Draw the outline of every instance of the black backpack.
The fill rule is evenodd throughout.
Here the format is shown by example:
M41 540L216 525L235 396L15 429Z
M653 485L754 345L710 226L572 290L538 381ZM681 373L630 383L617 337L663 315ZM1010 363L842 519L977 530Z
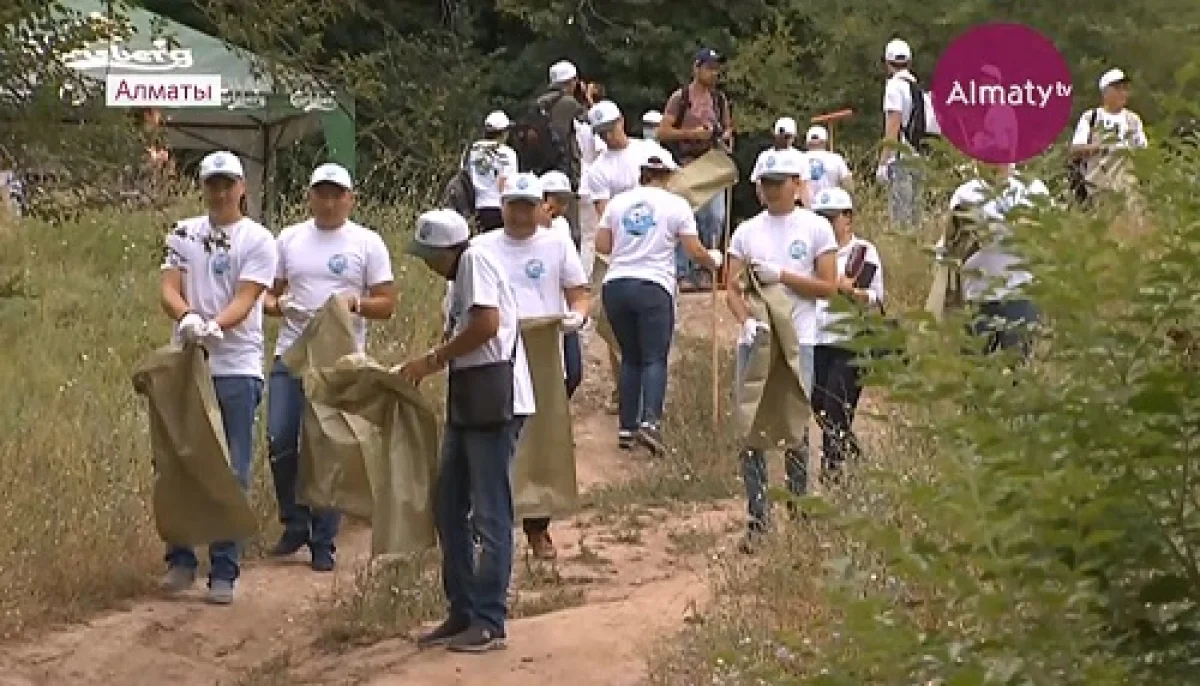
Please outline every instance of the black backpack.
M729 105L726 94L719 89L715 91L714 104L719 122L713 133L713 139L707 144L709 150L719 142L724 132L721 125L726 110ZM691 107L690 90L688 83L679 88L680 95L679 103L673 114L676 128L683 128L683 122L684 118ZM674 141L668 144L663 144L679 162L685 157L684 148L690 148L689 152L693 152L704 144L698 141Z
M926 110L926 93L916 81L909 81L912 109L908 121L903 124L902 131L904 139L919 153L923 155L927 154L931 151L930 140L941 137L938 134L927 130L929 114Z
M567 142L554 130L550 114L559 101L567 94L561 91L548 98L544 95L536 99L528 112L516 121L509 132L509 144L517 154L519 170L523 172L532 172L540 175L553 170L568 172L569 156Z
M1068 185L1074 201L1081 205L1086 203L1090 194L1085 174L1087 159L1083 157L1069 158L1067 162L1067 175ZM1088 112L1087 119L1090 133L1095 127L1097 116L1097 109L1093 108Z
M442 207L453 209L470 222L474 216L476 211L475 203L476 193L468 166L471 146L468 146L460 159L460 163L457 170L444 187Z

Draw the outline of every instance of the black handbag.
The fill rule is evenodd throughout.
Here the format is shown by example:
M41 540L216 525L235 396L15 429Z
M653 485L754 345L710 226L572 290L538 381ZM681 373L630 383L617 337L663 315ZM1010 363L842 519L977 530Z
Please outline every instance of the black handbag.
M461 429L486 430L497 430L514 419L514 378L515 358L520 335L518 331L509 359L465 368L451 369L448 375L447 408L447 420L450 426Z

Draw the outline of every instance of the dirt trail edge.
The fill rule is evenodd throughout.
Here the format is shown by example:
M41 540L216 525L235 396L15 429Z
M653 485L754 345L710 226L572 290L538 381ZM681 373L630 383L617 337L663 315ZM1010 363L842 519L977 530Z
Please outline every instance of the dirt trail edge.
M361 529L346 531L339 542L339 571L328 576L310 572L303 554L288 562L257 561L246 564L233 607L214 607L203 604L199 582L191 594L176 600L144 598L124 609L22 643L0 646L0 686L84 686L105 684L242 685L287 683L515 686L519 684L631 685L642 682L647 649L677 630L708 601L707 562L715 546L727 546L737 528L738 508L726 502L701 507L655 510L637 507L584 511L551 527L561 556L553 566L529 561L522 542L514 561L514 593L536 598L509 624L509 649L481 656L460 656L439 650L419 652L409 640L396 639L334 655L314 647L314 611L337 587L346 588L366 562L370 533ZM576 402L576 451L580 487L584 492L623 480L637 468L637 457L621 454L615 446L615 420L602 406L612 387L602 342L593 335L587 347L585 381ZM688 333L708 337L710 295L683 296L678 318ZM720 325L723 340L733 325L724 320Z

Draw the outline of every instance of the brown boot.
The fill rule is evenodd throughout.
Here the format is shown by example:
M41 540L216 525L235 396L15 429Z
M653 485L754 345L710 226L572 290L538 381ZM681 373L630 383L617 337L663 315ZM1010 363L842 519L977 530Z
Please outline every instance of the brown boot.
M557 551L551 538L547 531L528 534L527 539L534 558L541 560L550 561L557 559Z

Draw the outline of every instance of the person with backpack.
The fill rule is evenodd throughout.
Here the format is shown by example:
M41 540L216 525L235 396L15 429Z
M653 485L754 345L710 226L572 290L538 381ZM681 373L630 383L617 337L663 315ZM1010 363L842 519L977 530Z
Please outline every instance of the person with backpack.
M919 170L914 162L917 157L928 152L928 138L938 133L929 96L918 84L918 79L910 70L912 51L905 41L896 38L886 45L883 58L888 74L883 100L885 123L884 140L899 142L901 150L888 146L881 148L876 174L877 181L889 187L889 214L893 226L911 229L919 223L922 185Z
M578 98L580 80L576 66L568 61L558 61L549 68L550 85L547 91L538 96L528 111L515 123L510 140L517 153L521 171L541 175L554 170L564 172L573 183L578 186L581 176L581 155L576 125L587 111ZM577 247L582 243L578 201L573 201L567 215L573 239Z
M1086 203L1101 192L1122 192L1131 189L1135 182L1128 163L1129 150L1148 147L1148 141L1141 118L1126 107L1129 97L1129 79L1121 69L1111 69L1100 77L1101 105L1083 113L1073 135L1070 150L1073 166L1070 180L1075 199L1081 203Z
M718 87L723 57L712 48L702 48L694 56L691 82L673 92L663 109L663 119L658 128L657 140L684 166L718 146L731 153L734 142L734 125L728 97ZM710 248L719 248L726 222L727 198L725 193L719 193L696 213L697 227L703 243ZM708 272L696 271L696 266L680 249L677 253L677 275L682 290L694 290L708 279Z
M501 228L503 224L500 199L506 181L516 176L519 164L517 153L506 143L512 122L504 111L494 111L487 116L484 123L484 138L472 144L466 157L466 165L474 196L474 216L480 231L485 232Z

